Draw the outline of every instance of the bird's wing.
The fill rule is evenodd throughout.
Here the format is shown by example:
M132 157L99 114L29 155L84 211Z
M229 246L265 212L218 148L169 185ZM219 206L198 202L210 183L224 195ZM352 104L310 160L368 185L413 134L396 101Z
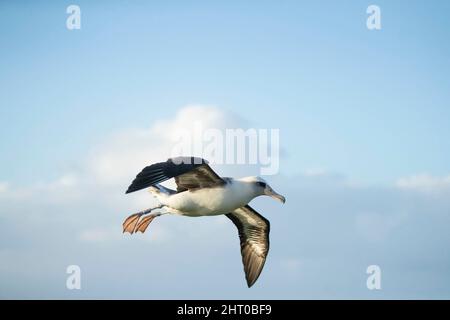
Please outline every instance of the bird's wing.
M239 208L226 215L237 227L239 234L241 249L242 259L248 287L251 287L257 280L263 268L269 249L269 242L270 222L249 206L247 204L245 207Z
M145 167L136 177L128 188L126 193L137 191L165 181L174 177L178 187L177 190L178 192L193 188L206 187L225 183L209 166L207 161L201 158L191 157L179 157L169 159L165 162L158 163Z
M206 163L174 178L177 185L177 191L180 192L191 189L201 188L205 188L222 185L227 183L213 171L207 163Z

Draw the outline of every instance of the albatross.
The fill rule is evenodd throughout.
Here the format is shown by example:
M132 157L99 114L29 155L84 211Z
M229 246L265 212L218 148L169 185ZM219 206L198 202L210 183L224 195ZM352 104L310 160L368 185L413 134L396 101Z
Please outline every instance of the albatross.
M164 214L181 215L191 217L225 215L232 221L237 228L240 240L241 252L245 275L248 287L252 286L258 278L263 268L269 249L270 222L247 204L257 196L266 195L284 203L286 198L274 191L265 180L260 177L248 177L237 179L221 177L213 171L206 160L196 157L175 157L163 162L153 164L144 168L131 183L126 192L129 193L148 188L150 193L155 197L159 204L153 207L131 215L123 222L123 231L132 234L138 232L144 233L153 219ZM161 185L160 183L175 178L177 189L173 190Z

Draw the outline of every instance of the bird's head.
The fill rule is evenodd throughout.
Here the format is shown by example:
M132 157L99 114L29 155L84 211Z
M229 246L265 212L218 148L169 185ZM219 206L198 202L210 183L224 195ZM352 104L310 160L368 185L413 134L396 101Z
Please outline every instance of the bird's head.
M269 196L283 203L285 203L285 197L280 194L279 194L272 189L272 187L262 178L257 176L255 177L251 177L245 178L246 181L252 183L256 191L257 195L264 195Z

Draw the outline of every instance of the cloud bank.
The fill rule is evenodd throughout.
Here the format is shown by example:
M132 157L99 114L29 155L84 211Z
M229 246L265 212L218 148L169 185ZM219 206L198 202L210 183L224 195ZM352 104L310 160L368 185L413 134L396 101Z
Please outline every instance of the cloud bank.
M121 225L124 218L131 213L152 205L152 198L144 191L125 196L124 191L135 174L145 165L168 158L177 128L192 130L193 119L202 119L203 126L223 129L249 126L246 120L217 108L205 106L188 106L180 109L173 119L157 120L147 128L125 130L92 147L92 152L81 159L79 171L64 173L54 181L18 188L5 181L0 183L0 298L173 298L177 299L216 298L276 299L283 298L449 298L450 265L449 242L450 204L448 177L435 177L424 175L400 178L390 186L356 185L345 175L330 173L323 169L309 170L293 177L281 174L269 178L271 184L288 198L285 206L266 198L255 199L251 205L271 221L271 250L262 276L251 290L246 289L236 229L225 217L191 218L165 216L155 220L144 235L122 235ZM366 287L366 267L372 264L380 265L382 272L382 291L369 291ZM82 290L66 290L66 267L72 264L79 265L82 271ZM220 174L234 176L257 174L256 166L213 166ZM283 146L288 150L296 146Z

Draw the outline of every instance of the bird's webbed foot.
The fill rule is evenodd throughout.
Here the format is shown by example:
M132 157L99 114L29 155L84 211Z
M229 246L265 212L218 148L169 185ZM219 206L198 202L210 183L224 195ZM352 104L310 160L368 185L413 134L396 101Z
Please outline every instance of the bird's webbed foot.
M145 232L148 226L154 218L162 214L160 213L152 214L148 216L141 219L142 216L146 214L150 213L154 210L162 208L162 206L158 206L158 207L153 208L142 211L131 215L127 218L125 220L123 223L123 233L127 232L131 234L135 233L139 231L143 234Z
M144 213L136 213L131 215L127 218L125 220L123 223L123 233L128 232L132 235L135 231L136 225L138 224L139 220L143 214Z
M138 232L144 233L149 225L155 217L159 216L157 215L149 215L149 216L142 218L137 224L135 228L134 232Z

